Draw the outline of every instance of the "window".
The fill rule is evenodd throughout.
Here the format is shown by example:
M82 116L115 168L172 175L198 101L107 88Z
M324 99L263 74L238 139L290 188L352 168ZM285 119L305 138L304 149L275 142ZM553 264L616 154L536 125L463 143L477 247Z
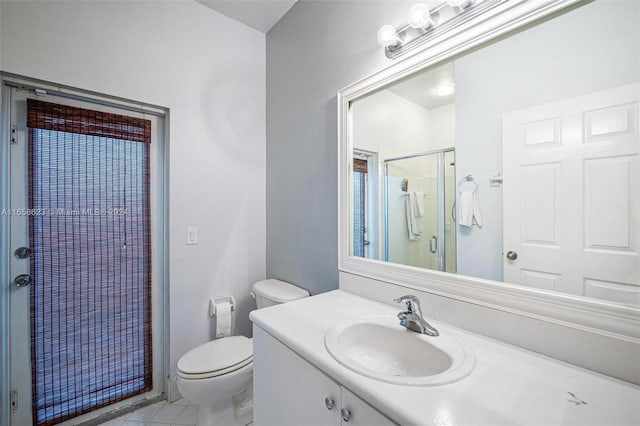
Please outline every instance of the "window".
M354 158L353 163L353 252L353 256L365 257L366 251L366 246L370 243L366 240L367 226L367 190L368 168L368 163L366 159Z

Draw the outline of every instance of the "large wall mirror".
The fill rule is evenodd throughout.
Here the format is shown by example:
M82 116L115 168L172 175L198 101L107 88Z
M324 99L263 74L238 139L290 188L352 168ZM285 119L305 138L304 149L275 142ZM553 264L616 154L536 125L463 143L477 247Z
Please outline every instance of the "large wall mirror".
M382 271L381 261L399 271L440 271L421 275L441 278L450 273L533 290L541 294L558 294L636 309L640 304L640 165L639 161L640 35L640 2L598 0L579 4L465 51L453 49L445 60L423 60L426 65L407 73L391 71L362 81L343 91L343 168L342 229L348 232L341 248L355 266L357 259L373 262Z

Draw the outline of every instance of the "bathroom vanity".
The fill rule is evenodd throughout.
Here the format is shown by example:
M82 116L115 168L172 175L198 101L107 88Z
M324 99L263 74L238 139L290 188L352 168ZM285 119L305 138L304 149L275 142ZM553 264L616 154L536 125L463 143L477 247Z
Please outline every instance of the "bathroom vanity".
M390 61L388 65L338 91L338 290L250 314L254 325L254 412L256 425L378 424L425 425L640 425L640 249L640 227L627 208L638 196L640 138L638 129L639 79L637 48L638 2L559 0L500 0L440 3L434 28L415 31L403 24L381 27L380 40ZM428 321L441 335L426 337L399 326L396 316L402 309L392 301L407 294L419 297Z
M450 326L429 320L440 332L441 336L453 336L474 354L475 364L469 374L452 382L428 385L393 384L366 376L339 363L327 350L325 337L332 327L358 318L381 317L394 317L400 309L364 298L342 290L327 293L251 313L254 329L254 419L256 425L349 424L362 425L413 424L436 425L632 425L640 423L640 387ZM398 333L414 333L399 327ZM430 363L429 357L423 356L423 363Z

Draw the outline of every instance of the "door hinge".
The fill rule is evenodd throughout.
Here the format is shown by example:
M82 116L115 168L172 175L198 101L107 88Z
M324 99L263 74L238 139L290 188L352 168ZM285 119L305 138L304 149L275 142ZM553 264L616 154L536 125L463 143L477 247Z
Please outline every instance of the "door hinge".
M16 390L11 390L10 395L10 402L11 412L15 412L17 410L18 406L18 391Z
M15 124L12 124L11 127L11 135L10 144L13 145L17 145L18 143L17 132L17 128Z

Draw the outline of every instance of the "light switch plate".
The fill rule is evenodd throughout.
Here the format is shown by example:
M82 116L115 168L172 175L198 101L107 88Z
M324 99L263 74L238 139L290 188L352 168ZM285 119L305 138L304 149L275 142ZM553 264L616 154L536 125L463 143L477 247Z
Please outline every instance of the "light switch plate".
M194 245L198 243L198 228L196 227L188 227L187 230L187 245Z

